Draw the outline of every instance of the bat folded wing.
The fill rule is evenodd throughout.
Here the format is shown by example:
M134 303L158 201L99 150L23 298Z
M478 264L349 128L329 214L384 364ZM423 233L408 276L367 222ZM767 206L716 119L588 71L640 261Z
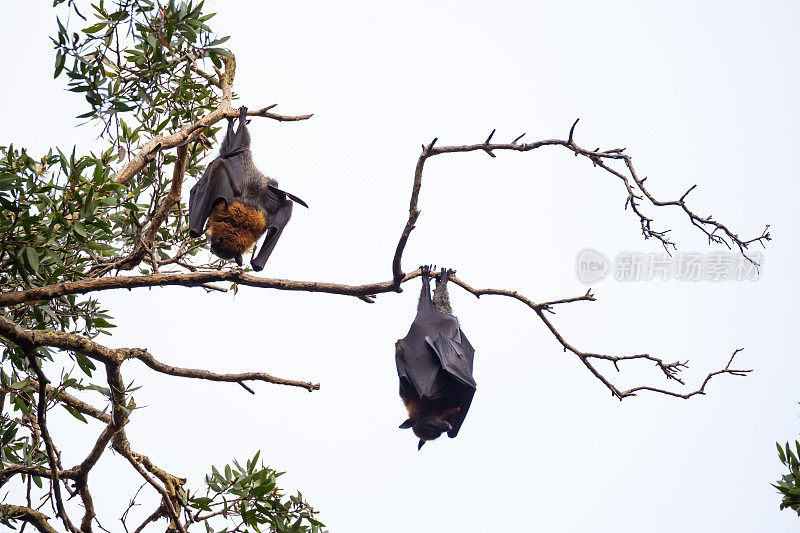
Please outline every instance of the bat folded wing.
M455 438L458 434L468 412L475 393L475 389L464 387L456 399L456 403L461 409L449 420L453 428L447 432L448 438Z
M263 243L257 255L254 249L254 255L251 259L251 265L255 271L262 271L269 257L273 251L279 239L291 217L292 211L292 203L283 201L283 204L277 211L267 225L266 232Z
M216 202L221 199L227 202L236 195L231 182L241 178L241 172L237 175L238 166L232 161L226 162L218 158L210 163L200 180L191 188L189 203L189 221L190 235L195 238L204 232L206 222ZM229 178L228 172L233 172Z
M472 389L476 389L476 383L472 375L473 368L474 350L465 337L461 334L461 342L446 337L440 333L434 339L429 336L424 337L426 341L436 354L441 364L442 368L464 385Z
M401 384L401 395L411 392L408 385L413 389L414 395L420 398L434 399L438 397L437 377L441 367L437 359L428 353L427 346L422 349L415 348L415 344L403 339L397 342L396 351L396 365ZM404 391L404 382L406 386Z

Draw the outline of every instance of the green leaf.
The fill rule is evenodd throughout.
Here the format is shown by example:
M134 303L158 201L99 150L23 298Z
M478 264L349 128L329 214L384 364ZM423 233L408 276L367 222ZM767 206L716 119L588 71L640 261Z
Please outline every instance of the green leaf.
M25 247L25 253L28 264L34 273L38 273L39 263L39 259L35 249L31 247Z
M76 361L81 369L87 376L92 377L92 371L96 369L95 365L89 358L84 355L79 353L74 353Z
M15 422L13 425L4 431L2 437L1 441L2 446L6 446L13 440L16 435L18 428Z
M782 463L786 464L786 456L781 445L777 442L776 441L776 446L778 450L779 454L779 457Z
M101 317L97 317L92 320L92 322L95 327L102 328L112 328L116 327L115 325L109 322L103 318Z
M793 451L792 451L788 442L788 440L785 445L785 451L788 459L790 463L796 463L797 459L794 455Z
M58 77L62 71L64 66L66 57L63 51L59 50L56 55L54 75L54 79Z
M92 34L90 33L95 33L104 28L107 24L107 22L103 21L84 29L82 32Z
M10 385L10 388L14 390L18 390L23 388L24 387L29 384L29 380L25 379L14 383Z
M207 511L211 511L209 505L213 500L207 497L197 497L190 500L193 505L197 508L201 510Z
M65 404L61 404L72 416L85 423L88 423L87 419L78 411L73 407Z
M74 231L79 235L85 239L88 238L84 224L80 221L75 221L73 227Z

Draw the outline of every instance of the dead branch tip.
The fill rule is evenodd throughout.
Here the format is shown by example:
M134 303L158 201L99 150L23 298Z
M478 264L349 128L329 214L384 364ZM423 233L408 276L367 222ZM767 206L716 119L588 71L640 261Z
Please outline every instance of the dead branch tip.
M573 124L570 129L568 140L568 144L571 145L573 144L573 136L575 128L577 124L580 119L578 117Z

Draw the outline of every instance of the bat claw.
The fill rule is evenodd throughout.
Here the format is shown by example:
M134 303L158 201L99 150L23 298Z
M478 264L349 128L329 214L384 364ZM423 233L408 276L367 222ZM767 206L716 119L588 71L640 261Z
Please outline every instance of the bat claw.
M445 281L449 280L451 276L453 276L456 272L456 270L445 267L442 267L439 273L438 278L440 281Z

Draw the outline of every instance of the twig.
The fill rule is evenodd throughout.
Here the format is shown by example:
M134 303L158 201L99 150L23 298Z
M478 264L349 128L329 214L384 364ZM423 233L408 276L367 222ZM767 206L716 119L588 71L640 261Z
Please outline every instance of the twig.
M145 350L138 349L130 351L128 358L138 359L152 369L164 374L180 377L222 382L233 382L241 385L250 392L255 392L245 385L244 381L261 381L270 383L304 388L309 391L319 390L320 384L279 378L263 372L250 372L234 374L219 374L201 369L191 369L176 367L164 364L154 358Z
M146 457L142 456L131 451L129 444L123 430L116 434L114 442L114 450L121 454L147 482L157 490L162 497L162 503L174 525L181 533L187 533L179 518L177 509L172 505L175 498L174 494L171 494L151 477L141 463L148 465L152 470L153 466ZM161 471L159 471L163 476L169 480L169 478L178 479Z

